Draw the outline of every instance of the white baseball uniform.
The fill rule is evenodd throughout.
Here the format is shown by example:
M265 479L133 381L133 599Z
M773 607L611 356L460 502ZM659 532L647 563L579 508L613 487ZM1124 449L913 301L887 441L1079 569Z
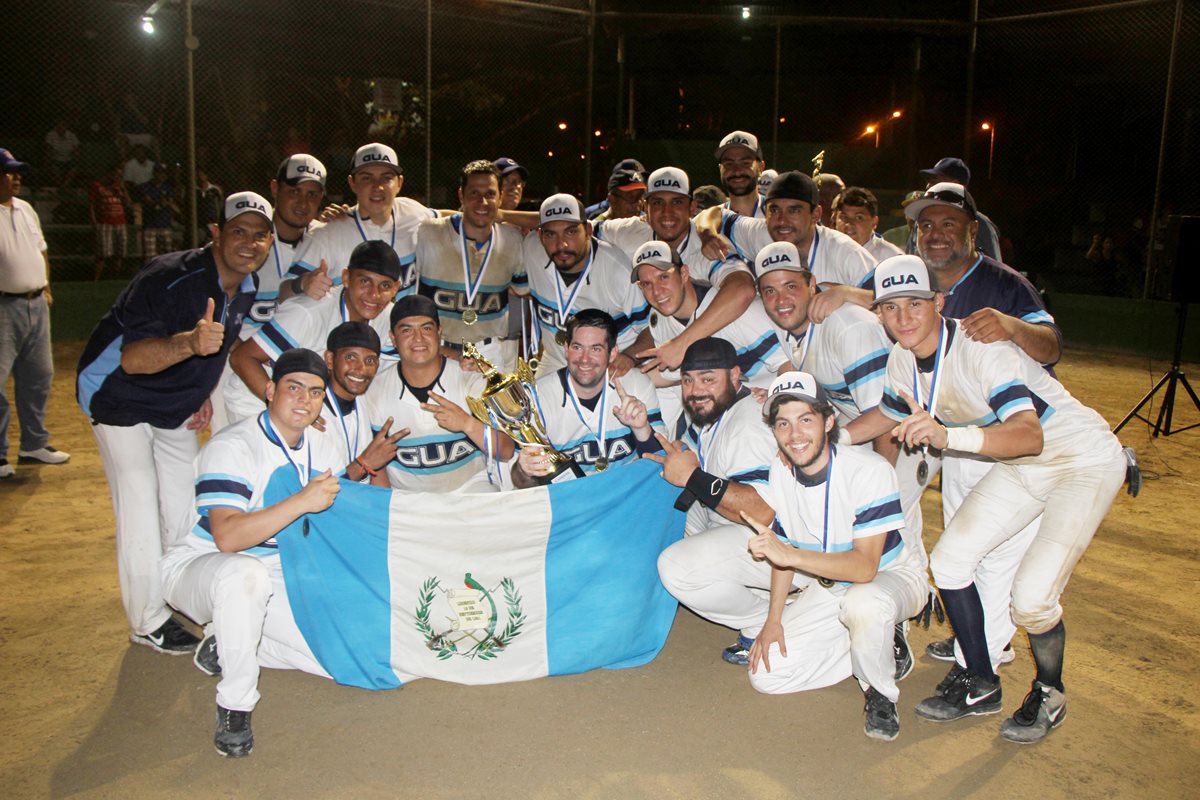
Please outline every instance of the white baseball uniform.
M1037 363L1011 342L978 343L961 334L953 320L946 320L947 345L944 359L935 371L936 356L921 360L897 345L888 360L888 384L880 409L897 422L908 416L908 408L898 395L902 389L927 404L934 371L939 385L934 405L935 418L945 426L987 426L1002 422L1023 411L1034 411L1043 427L1043 446L1040 454L999 460L965 498L931 554L931 568L938 587L957 590L974 583L976 567L987 553L1006 542L1040 514L1043 521L1018 567L1012 590L1012 620L1032 633L1046 633L1061 619L1060 595L1125 478L1125 464L1120 445L1101 416L1077 401Z
M212 535L208 516L213 508L230 508L249 513L264 509L264 492L273 474L280 470L294 470L303 483L327 469L339 470L338 460L325 441L305 433L295 450L282 443L266 412L232 425L215 435L200 452L194 469L197 519L186 537L162 557L163 590L168 602L215 634L222 673L216 690L217 704L229 710L252 711L260 697L257 686L260 667L301 670L323 677L330 677L316 660L295 623L288 601L275 536L237 553L219 552Z
M464 433L449 431L439 426L433 414L420 408L422 401L404 379L397 362L380 368L366 395L366 404L373 431L378 431L389 416L393 418L392 432L409 427L409 435L397 441L397 454L387 466L388 478L392 488L415 492L490 491L485 455ZM483 376L477 372L464 372L456 360L443 358L442 372L429 390L446 398L468 411L467 396L480 397L484 386Z
M361 395L349 402L339 399L331 388L327 386L325 399L321 414L325 422L325 431L320 431L313 427L308 433L312 438L326 440L326 446L335 454L334 463L339 465L335 472L340 473L371 444L374 436L365 400Z
M556 334L565 330L565 320L573 313L586 308L600 309L611 315L617 323L617 345L620 350L630 346L646 323L649 309L638 287L630 282L631 264L623 252L610 244L592 239L583 272L565 276L559 272L547 255L536 230L524 239L524 261L529 293L533 300L533 308L538 320L537 331L544 349L538 372L539 377L550 374L565 365L564 346L556 342Z
M398 255L401 264L400 289L395 296L404 297L415 292L418 267L415 256L417 229L421 221L438 218L437 212L409 198L397 197L394 201L390 220L379 226L369 219L360 217L356 206L346 215L327 223L308 237L307 246L295 254L295 261L285 280L319 268L321 261L326 260L329 275L335 285L340 285L342 269L347 266L353 249L362 242L372 240L387 241Z
M689 223L689 231L676 251L683 264L688 267L689 275L693 280L719 288L727 277L734 272L743 272L754 276L747 263L740 257L732 257L722 260L709 259L701 253L702 243L693 223ZM609 220L595 226L596 236L603 241L611 242L623 251L630 260L636 257L637 250L649 241L659 238L646 221L640 218L623 218L615 220Z
M819 284L842 284L857 287L872 272L876 264L874 257L847 235L829 227L815 226L805 262ZM741 256L752 263L761 249L772 243L765 221L724 212L722 216L721 233L730 241Z
M639 454L637 439L632 430L620 422L612 412L621 403L612 380L607 380L603 391L589 401L582 400L574 392L567 369L564 367L537 380L534 387L534 399L552 446L557 450L571 456L588 475L595 472L597 458L606 458L610 468L634 460ZM642 401L646 406L649 423L655 431L666 434L655 389L649 377L632 370L620 379L626 393ZM656 440L651 439L648 450L662 452Z

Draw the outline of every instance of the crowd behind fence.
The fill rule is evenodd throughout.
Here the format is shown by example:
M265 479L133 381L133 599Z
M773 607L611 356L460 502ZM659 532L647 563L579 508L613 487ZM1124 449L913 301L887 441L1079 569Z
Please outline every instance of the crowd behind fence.
M827 170L876 191L887 210L879 228L903 224L898 202L908 190L924 188L917 171L950 154L971 164L976 202L998 224L1008 261L1048 290L1133 297L1162 295L1164 281L1146 280L1146 263L1159 252L1168 216L1198 212L1196 137L1200 88L1200 4L1181 0L870 3L824 15L812 7L799 17L784 3L737 6L720 3L635 3L580 0L538 3L455 0L352 0L251 4L225 0L192 0L197 220L212 221L217 194L248 188L264 193L279 161L290 152L312 152L329 167L329 200L346 200L345 171L355 146L375 139L395 146L407 171L403 193L438 207L452 207L457 170L470 159L510 156L531 169L526 206L559 189L599 200L610 166L623 157L687 168L695 185L718 182L711 148L735 127L758 133L772 169L811 169L811 156L825 150ZM8 68L9 111L0 127L0 144L36 166L24 189L46 226L56 281L128 277L144 260L146 248L189 244L190 229L185 0L155 3L150 21L141 2L16 1L8 16L17 50ZM128 245L123 261L97 263L94 221L98 181L120 169ZM171 234L142 237L148 219L166 216ZM171 191L143 187L155 163Z

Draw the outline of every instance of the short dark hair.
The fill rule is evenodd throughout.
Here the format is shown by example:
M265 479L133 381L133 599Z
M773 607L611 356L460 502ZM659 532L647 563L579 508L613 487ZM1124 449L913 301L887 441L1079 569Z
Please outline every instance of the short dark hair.
M871 191L862 187L849 187L839 194L834 203L834 209L840 210L843 206L866 207L872 216L878 216L878 199Z
M767 412L766 422L768 426L773 427L777 419L779 406L788 401L801 402L808 402L813 411L821 415L824 420L835 416L834 427L828 432L828 440L835 445L838 441L840 428L836 421L836 410L830 402L826 401L812 402L785 395L771 399Z
M573 341L576 330L582 327L600 328L605 331L607 344L610 350L616 346L617 336L617 325L611 315L602 310L594 308L587 308L579 311L567 319L566 324L567 344Z
M490 174L496 178L497 186L501 181L501 175L500 171L493 162L485 160L475 160L464 166L460 177L460 189L465 189L471 176L479 174Z

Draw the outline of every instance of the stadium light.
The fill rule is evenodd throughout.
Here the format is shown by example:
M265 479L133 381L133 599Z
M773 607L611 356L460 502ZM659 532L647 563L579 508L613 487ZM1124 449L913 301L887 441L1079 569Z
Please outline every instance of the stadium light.
M894 110L891 115L893 119L899 119L902 115L902 111L900 110Z
M988 170L988 179L991 181L993 169L995 134L995 126L986 121L980 125L981 130L989 134L989 147Z
M154 21L152 16L141 16L140 26L141 30L147 35L153 35L155 32L155 28Z
M565 121L557 123L557 126L560 131L564 131L567 130L568 125Z
M749 20L751 16L751 10L749 6L741 8L741 18L744 20Z

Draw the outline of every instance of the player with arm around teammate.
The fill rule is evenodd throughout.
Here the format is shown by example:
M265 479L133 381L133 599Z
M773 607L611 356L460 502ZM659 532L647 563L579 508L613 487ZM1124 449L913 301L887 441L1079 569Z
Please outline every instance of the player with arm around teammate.
M221 676L216 690L217 722L214 744L221 757L249 756L254 744L250 716L260 697L257 687L260 667L298 669L327 678L294 622L285 587L275 535L299 518L329 508L338 492L337 459L326 440L314 436L310 426L320 412L328 376L325 362L313 351L292 348L277 358L267 391L268 410L221 430L200 452L195 469L196 521L184 539L167 552L162 561L163 591L169 603L206 627L206 638L196 650L195 662L202 671ZM281 469L294 472L304 488L274 505L264 505L264 492L272 476Z
M795 371L778 377L768 392L762 419L772 430L779 452L771 464L768 503L776 510L773 523L746 517L757 533L748 544L750 556L771 568L743 559L735 579L759 586L766 580L771 590L766 608L756 594L756 612L765 617L749 656L751 685L764 693L785 693L830 685L853 673L866 693L866 734L875 739L893 740L899 733L897 671L893 648L893 628L920 610L927 599L924 553L909 546L901 535L903 523L895 474L885 459L868 450L837 446L838 432L835 409L811 375ZM731 553L744 537L744 531L733 527L723 536ZM795 588L801 592L789 605L787 599Z
M1119 443L1099 414L1079 403L1030 356L1012 342L983 343L962 334L960 322L942 317L943 300L921 258L904 255L887 259L876 272L876 300L884 323L897 343L888 361L888 384L878 421L880 429L897 422L894 433L908 445L924 445L948 452L985 455L996 462L967 495L931 553L931 569L965 658L965 668L955 664L935 695L918 704L917 714L938 722L1001 711L1001 688L989 653L983 608L975 583L975 573L982 559L1041 515L1041 524L1017 568L1011 596L1012 621L1027 630L1037 669L1033 687L1017 712L1000 727L1002 737L1023 744L1041 740L1064 719L1066 710L1062 674L1065 639L1060 598L1068 580L1124 480L1127 465Z

